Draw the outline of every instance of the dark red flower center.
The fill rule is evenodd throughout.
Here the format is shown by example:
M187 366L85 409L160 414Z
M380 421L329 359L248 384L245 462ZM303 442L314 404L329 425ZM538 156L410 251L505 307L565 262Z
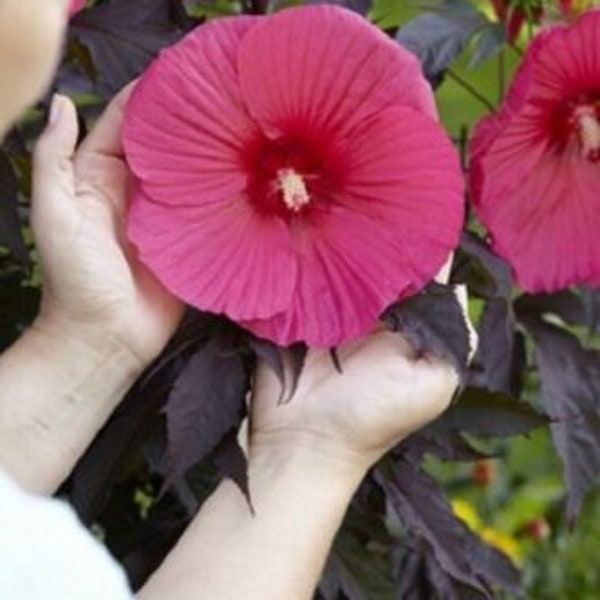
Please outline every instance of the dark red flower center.
M331 201L331 193L338 178L339 163L328 142L305 135L292 135L273 140L263 137L254 140L248 144L242 157L243 166L248 176L247 194L251 202L262 212L279 215L288 218L325 205Z

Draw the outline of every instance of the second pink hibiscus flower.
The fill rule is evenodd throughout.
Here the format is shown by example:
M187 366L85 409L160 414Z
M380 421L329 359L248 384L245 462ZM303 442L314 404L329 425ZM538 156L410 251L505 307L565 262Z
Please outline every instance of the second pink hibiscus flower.
M494 250L510 262L520 287L531 292L552 292L576 284L600 285L600 194L600 11L589 11L570 27L557 26L541 32L530 46L500 112L484 119L477 127L471 147L471 185L475 211L490 233Z
M328 5L285 10L268 17L240 17L212 22L198 28L177 45L163 52L136 88L127 109L124 136L126 155L137 181L130 209L129 234L144 261L171 292L197 308L227 315L255 333L283 345L303 340L312 346L331 347L369 332L386 306L418 291L433 278L457 243L463 219L462 177L453 147L437 123L432 93L415 58L357 15Z

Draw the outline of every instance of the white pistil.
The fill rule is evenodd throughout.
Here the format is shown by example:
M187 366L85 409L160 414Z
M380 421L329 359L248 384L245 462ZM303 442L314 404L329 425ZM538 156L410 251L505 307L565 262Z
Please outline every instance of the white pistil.
M586 106L578 109L576 115L578 124L580 141L584 157L594 162L600 161L600 124L594 107Z
M310 202L310 196L303 178L291 168L285 168L279 170L277 174L278 182L278 187L282 194L285 205L293 212L298 212L306 205Z

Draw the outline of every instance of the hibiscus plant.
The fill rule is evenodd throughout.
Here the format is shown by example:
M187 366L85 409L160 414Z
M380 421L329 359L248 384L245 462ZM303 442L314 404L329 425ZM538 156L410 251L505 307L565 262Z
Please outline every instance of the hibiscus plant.
M170 548L218 479L230 476L247 494L245 460L237 441L257 361L264 360L282 380L281 402L290 402L309 347L326 348L343 378L336 347L382 326L408 337L417 348L451 360L462 381L452 406L440 419L400 444L363 482L335 544L316 597L326 600L512 598L524 592L549 598L544 579L553 555L569 560L566 527L575 527L600 473L600 292L600 12L591 0L437 0L403 5L395 0L305 0L84 0L73 2L66 50L52 90L67 94L76 100L82 125L90 128L108 101L127 83L140 76L126 108L122 142L132 179L127 234L140 258L166 287L189 306L182 325L162 355L137 382L61 490L123 562L134 585L140 586ZM35 317L41 300L38 267L27 225L31 147L46 118L50 94L10 133L0 151L0 313L0 342L6 348ZM479 341L476 350L455 291L465 285ZM583 588L564 575L561 597L583 597ZM583 511L587 529L597 531L597 499ZM449 283L434 279L452 257ZM589 566L579 579L600 587ZM595 548L583 533L581 547Z

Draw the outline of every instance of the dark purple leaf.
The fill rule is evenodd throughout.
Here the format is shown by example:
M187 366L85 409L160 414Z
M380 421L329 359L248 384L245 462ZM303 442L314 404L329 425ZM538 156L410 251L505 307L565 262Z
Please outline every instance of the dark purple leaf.
M526 361L522 335L516 329L516 322L513 310L512 303L503 298L490 298L485 304L478 327L479 342L469 375L469 385L504 393L518 398L521 392Z
M332 566L336 573L341 588L349 600L370 600L375 598L383 600L394 598L394 587L391 564L383 557L371 551L353 536L342 533L336 542L330 559Z
M283 359L283 350L271 341L259 338L248 334L247 343L251 351L255 354L257 358L265 363L277 377L281 387L281 391L279 401L283 401L285 396L286 383L285 370Z
M458 399L442 417L432 425L456 431L462 431L481 436L504 437L525 434L536 428L548 425L548 418L534 409L527 403L519 401L500 393L494 393L484 389L466 388L461 394Z
M160 411L166 400L170 389L181 367L174 363L168 368L164 368L149 379L142 378L128 394L113 416L94 441L77 465L73 473L69 492L70 500L82 520L87 523L93 522L104 508L121 473L126 459L138 448L159 419Z
M487 594L478 592L472 588L461 584L448 575L439 565L427 541L421 538L417 540L403 540L395 545L393 552L394 570L397 583L397 598L403 600L420 600L434 598L442 600L479 600L487 598Z
M581 297L585 315L585 324L591 335L597 333L600 326L600 290L587 287L582 287L581 292Z
M169 2L164 0L110 0L96 7L79 13L72 21L70 31L89 51L97 72L97 92L109 98L130 81L139 75L162 48L175 42L183 33L174 21L172 8Z
M488 437L504 437L525 434L538 427L547 425L549 421L547 417L539 413L527 404L513 399L503 394L490 392L484 389L466 388L461 394L458 399L441 417L408 438L398 446L396 452L417 466L425 454L431 454L443 460L473 461L485 457L469 443L464 434Z
M540 374L542 396L547 410L553 420L551 427L554 444L562 461L568 494L567 507L567 517L570 523L574 522L578 515L584 498L591 485L597 482L600 471L600 352L584 349L576 337L564 330L541 321L529 320L526 324L536 343L536 359Z
M372 0L306 0L305 4L332 4L343 7L358 13L364 16L368 13L372 6ZM283 2L279 2L279 4L283 4Z
M332 348L331 350L330 348L330 356L334 367L339 374L343 374L343 370L339 354L336 348Z
M458 431L434 424L410 436L397 447L396 452L403 456L415 465L420 464L424 456L432 455L444 461L474 461L489 457L473 447L471 443Z
M186 354L189 356L190 351L198 348L214 335L218 335L218 332L229 329L233 330L233 325L223 318L209 313L199 311L190 307L187 307L183 318L171 340L146 375L147 380L153 376L167 365L179 357Z
M190 15L187 9L187 2L184 0L167 0L172 22L180 29L185 32L189 32L197 26L202 23L202 19ZM217 0L208 0L214 4L215 4Z
M190 518L194 516L198 512L200 505L192 487L185 478L179 478L172 483L171 490L173 494L178 500Z
M550 314L558 316L568 325L587 325L586 309L582 300L582 297L570 290L565 290L552 294L522 295L515 302L515 310L518 318L526 320L532 318L540 318L545 315Z
M399 540L397 544L393 547L392 557L394 576L396 583L396 597L400 600L419 600L434 597L432 586L429 581L426 570L426 564L427 558L425 552L429 552L429 546L421 540L419 540L419 549L409 546L406 540ZM451 597L447 600L453 600Z
M267 340L248 335L246 338L246 344L252 353L269 367L276 376L280 383L281 387L281 393L279 399L279 403L285 403L291 400L297 388L299 378L302 372L308 349L307 345L301 342L293 344L287 348L282 348ZM288 368L286 371L286 364Z
M404 47L415 54L420 60L426 77L434 86L438 84L443 74L456 60L460 56L476 33L489 22L486 17L476 10L472 4L458 0L448 0L436 6L437 12L423 14L401 27L396 36L396 40Z
M440 565L432 552L424 552L424 558L426 578L439 597L445 600L466 600L465 595L467 590L471 590L474 588L466 588L462 586L451 577L448 574ZM477 596L485 598L486 594L475 592Z
M17 180L11 164L6 154L0 150L0 246L7 248L22 265L30 265L29 252L22 235L21 226L18 209L19 209L19 193Z
M512 294L513 282L509 265L493 253L487 244L472 232L464 232L461 238L460 250L456 258L453 276L459 281L468 283L470 291L485 298L499 297L510 300Z
M245 409L245 397L248 386L248 379L242 354L227 337L215 335L193 355L175 383L166 406L168 445L165 469L167 480L172 481L184 475L188 469L200 461L220 443L224 435L240 425Z
M339 600L341 592L341 586L336 566L332 560L330 555L329 559L324 569L320 580L316 597L316 600Z
M440 358L448 360L453 364L463 381L467 371L467 365L470 352L470 336L463 310L454 292L454 287L433 283L422 292L389 308L383 317L389 328L402 334L412 343L419 354L430 352Z
M289 386L289 388L286 381L286 386L284 402L290 401L292 398L297 388L299 379L302 373L308 351L306 344L302 342L297 343L293 344L284 351L289 364L291 381Z
M223 439L216 450L214 460L220 476L232 480L238 487L245 497L252 513L254 512L251 500L248 476L248 468L246 456L239 444L237 438L237 428L229 432Z
M386 460L376 472L376 478L386 492L391 507L410 533L418 539L422 538L430 547L436 560L443 571L454 580L479 592L483 598L494 598L493 589L498 586L514 593L519 590L519 579L518 572L506 556L486 544L467 528L462 521L456 518L443 492L430 477L402 460Z

